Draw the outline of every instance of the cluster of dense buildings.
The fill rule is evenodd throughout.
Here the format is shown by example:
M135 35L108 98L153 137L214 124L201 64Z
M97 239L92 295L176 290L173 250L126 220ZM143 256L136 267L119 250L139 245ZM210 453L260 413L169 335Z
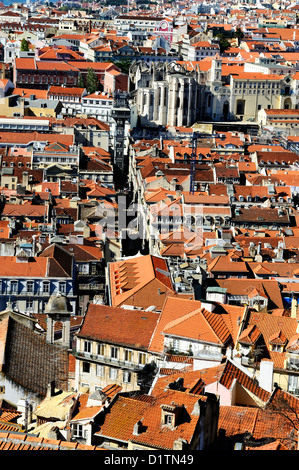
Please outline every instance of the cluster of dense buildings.
M36 3L0 5L0 443L0 449L148 450L293 450L298 448L299 372L299 198L299 52L298 5L294 2L261 3L255 1L155 3L144 10L133 2L113 7L87 3L83 8L69 1L51 7Z

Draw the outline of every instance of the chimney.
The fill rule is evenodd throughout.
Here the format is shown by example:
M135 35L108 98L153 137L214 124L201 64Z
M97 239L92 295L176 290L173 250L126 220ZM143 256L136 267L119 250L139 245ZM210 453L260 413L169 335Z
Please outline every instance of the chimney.
M47 389L47 398L50 398L54 396L55 392L55 381L52 381L48 384Z
M29 179L28 172L23 172L22 181L23 186L27 189L28 189L28 185Z
M164 145L162 136L160 136L160 150L163 150L163 147Z
M260 363L259 385L262 388L267 391L271 393L273 388L273 362L266 359L262 359Z
M291 301L291 318L297 319L295 318L297 318L298 302L296 297L293 297Z
M187 446L188 444L186 440L181 438L178 438L178 439L174 441L173 446L173 450L178 451L184 450Z
M133 428L133 435L136 435L137 436L142 433L143 426L142 424L142 420L140 420L136 423L135 424Z
M206 310L210 312L213 312L215 308L215 304L211 302L207 301L201 301L201 308Z
M261 253L261 242L258 242L258 246L257 253L259 256Z

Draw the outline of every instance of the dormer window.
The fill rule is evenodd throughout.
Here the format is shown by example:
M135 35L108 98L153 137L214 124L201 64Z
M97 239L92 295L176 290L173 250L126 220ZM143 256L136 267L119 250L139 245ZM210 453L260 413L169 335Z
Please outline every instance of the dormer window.
M175 416L176 416L175 412L177 407L174 405L161 405L161 424L162 426L166 426L174 428L175 426Z
M184 422L186 418L186 410L184 406L185 405L180 405L176 404L173 402L169 403L171 404L162 404L160 408L161 408L161 425L162 427L166 426L172 428L172 429L176 427L177 426L179 422Z
M286 336L284 334L280 329L280 331L270 337L269 340L270 349L273 351L277 352L282 353L287 342Z
M164 425L171 426L173 425L173 420L174 416L173 414L169 414L165 413L164 416Z
M283 352L283 347L280 345L276 344L272 344L272 351L279 352Z

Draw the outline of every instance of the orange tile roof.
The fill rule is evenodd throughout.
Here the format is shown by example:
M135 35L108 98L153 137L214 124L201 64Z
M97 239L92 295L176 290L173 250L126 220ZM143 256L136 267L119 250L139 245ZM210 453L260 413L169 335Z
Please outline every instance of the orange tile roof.
M155 329L159 318L159 314L155 312L146 312L138 310L130 310L94 304L89 304L87 312L85 316L80 330L77 335L78 337L91 338L100 341L110 342L116 344L123 344L138 349L147 350L154 330Z
M84 92L85 88L73 87L72 88L57 86L50 86L48 92L48 96L55 95L78 96L82 96L83 92Z
M66 134L59 134L51 133L47 134L35 132L8 132L0 132L0 142L7 144L11 143L20 144L28 144L33 141L44 142L58 142L63 143L68 145L72 145L74 141L74 136Z
M281 81L284 77L283 75L267 74L251 72L243 72L237 73L239 72L234 72L234 80L241 80L239 79L246 80L262 80L260 81L266 80L264 81L272 80Z
M161 316L158 324L150 343L150 351L158 353L163 353L164 347L164 339L163 332L165 327L171 322L175 320L179 319L185 315L194 311L201 307L201 302L199 301L183 299L179 299L178 297L172 297L170 296L166 298L163 308L161 312Z
M295 416L291 411L291 405L289 409L290 417L287 416L287 410L285 413L273 410L269 408L263 409L259 408L236 406L220 406L218 429L225 429L225 435L228 439L234 437L240 441L241 437L249 434L256 444L263 444L271 439L278 439L282 441L284 446L289 449L297 449L297 439L292 439L292 433L296 432L295 428L292 422ZM298 399L295 399L295 400L298 407Z
M164 334L199 340L201 342L206 342L224 346L225 345L232 341L231 335L230 331L221 314L210 312L202 308L201 309L187 314L169 323L164 327L163 332Z
M192 413L195 405L199 400L203 402L206 401L206 397L171 390L166 392L161 392L158 397L144 396L133 398L119 396L111 408L109 413L105 417L105 421L98 432L95 433L96 436L103 436L115 441L130 442L153 448L172 450L175 439L181 438L185 440L190 444L198 424L199 416ZM182 418L174 429L161 425L161 405L175 406L184 411ZM134 425L141 419L144 431L137 435L133 434Z
M1 273L1 277L25 278L36 277L40 278L44 278L48 277L48 268L49 260L46 258L42 258L38 257L34 258L34 261L29 261L25 263L21 263L17 261L17 257L13 256L3 256L1 259L2 264Z
M23 204L12 204L6 203L2 211L2 216L9 217L34 217L39 218L44 216L45 214L45 208L43 205Z
M26 98L30 98L30 96L35 95L36 98L39 99L47 99L47 90L34 89L30 89L17 87L12 91L12 95L17 95L22 96ZM28 118L26 115L26 119Z
M125 304L134 305L146 308L152 305L160 306L164 300L165 292L170 293L175 293L170 276L166 260L155 256L147 255L124 259L123 261L110 263L109 268L109 276L111 299L111 305L118 306ZM164 295L158 294L158 289L164 293ZM136 304L142 302L138 305Z
M281 293L278 282L275 280L267 280L251 279L249 284L247 279L229 278L231 279L215 279L215 283L219 286L227 289L227 294L234 295L241 295L248 296L252 291L254 287L258 289L258 291L263 292L267 295L269 303L267 308L283 308L283 303Z
M0 433L0 451L3 450L22 451L27 450L34 451L61 450L66 450L71 448L71 450L86 450L90 451L93 450L104 450L99 447L86 445L75 442L72 443L70 442L58 440L43 438L26 434L22 434L14 432Z

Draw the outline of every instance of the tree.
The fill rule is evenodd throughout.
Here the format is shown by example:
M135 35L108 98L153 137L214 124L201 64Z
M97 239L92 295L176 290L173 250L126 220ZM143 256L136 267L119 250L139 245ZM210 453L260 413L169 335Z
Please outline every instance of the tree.
M129 73L130 68L132 61L128 58L123 58L116 61L115 64L121 71L123 73L128 75Z
M86 79L86 88L89 94L90 93L91 94L98 90L99 86L99 81L97 76L93 69L89 68L88 69Z
M238 38L239 39L243 39L244 35L244 34L240 28L237 28L237 29L234 36Z
M279 386L276 383L270 399L264 409L265 412L271 420L273 433L282 441L290 447L291 446L297 447L298 438L297 437L299 429L299 401L297 397L285 391L281 390Z
M78 81L78 87L81 88L85 88L85 84L84 79L82 75L83 74L79 74Z
M236 32L234 33L233 37L238 39L238 44L240 44L240 41L244 38L244 34L240 28L237 28Z
M21 51L29 51L29 43L24 37L21 42Z
M217 36L219 40L220 53L224 52L227 49L231 47L231 45L230 43L222 33L219 33Z

